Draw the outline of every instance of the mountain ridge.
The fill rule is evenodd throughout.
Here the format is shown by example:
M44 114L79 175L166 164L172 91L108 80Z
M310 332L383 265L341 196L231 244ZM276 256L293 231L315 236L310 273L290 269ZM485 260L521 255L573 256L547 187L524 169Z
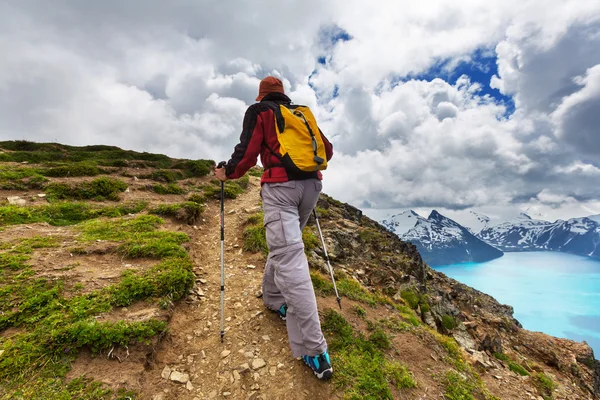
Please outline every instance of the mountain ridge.
M316 207L342 299L343 310L338 309L314 221L310 221L303 236L325 334L330 347L334 369L333 383L320 382L288 351L285 329L278 317L264 309L259 291L265 257L264 228L259 204L260 170L252 170L246 179L226 182L225 223L226 314L224 343L219 341L220 235L219 183L210 176L213 161L168 159L162 156L97 147L79 148L23 142L0 142L0 227L3 231L0 249L0 290L2 313L0 317L0 399L16 398L16 393L27 398L143 398L158 400L230 397L247 399L341 397L402 398L449 397L458 392L467 398L521 400L540 395L582 400L600 394L600 365L588 345L524 330L513 316L513 308L429 268L414 245L403 240L353 207L322 194Z

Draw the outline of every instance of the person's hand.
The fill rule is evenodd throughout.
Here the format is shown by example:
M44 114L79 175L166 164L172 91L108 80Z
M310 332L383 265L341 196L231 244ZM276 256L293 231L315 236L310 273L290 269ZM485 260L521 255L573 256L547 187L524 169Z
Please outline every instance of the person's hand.
M214 170L216 178L223 182L224 182L228 179L226 175L226 171L225 167L220 167L221 164L218 165L220 166L216 166Z

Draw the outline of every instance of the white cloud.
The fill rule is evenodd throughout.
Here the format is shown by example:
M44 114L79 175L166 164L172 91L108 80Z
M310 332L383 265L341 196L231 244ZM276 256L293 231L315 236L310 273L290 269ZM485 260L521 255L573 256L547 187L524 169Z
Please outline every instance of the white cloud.
M239 136L244 111L255 99L259 79L270 73L281 76L294 102L310 105L335 148L335 157L326 173L325 188L330 194L356 205L386 209L416 207L460 208L500 206L510 208L541 202L538 193L552 193L559 201L587 203L600 199L597 184L599 142L591 135L597 131L600 84L600 3L588 1L469 1L430 0L414 2L380 1L377 6L356 0L321 2L316 0L271 2L152 1L52 2L25 0L0 3L0 51L4 56L0 68L0 139L23 139L80 144L101 143L181 157L227 159ZM479 91L485 84L462 76L452 84L442 79L463 61L477 61L474 52L497 56L498 74L490 84L515 99L516 111L507 118L505 105ZM431 70L444 61L440 78L427 81L410 78ZM334 41L331 36L352 36L351 41ZM324 57L325 65L317 63L317 57Z

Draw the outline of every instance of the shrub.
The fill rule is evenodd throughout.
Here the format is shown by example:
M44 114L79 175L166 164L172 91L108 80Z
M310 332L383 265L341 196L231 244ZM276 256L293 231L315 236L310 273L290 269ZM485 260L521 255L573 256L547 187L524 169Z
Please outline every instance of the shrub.
M105 172L101 170L95 165L87 163L74 163L72 164L68 164L47 169L43 171L43 175L51 177L70 177L91 176L95 176Z
M139 177L145 179L150 179L158 182L171 183L175 182L178 180L183 178L183 175L179 172L175 172L167 170L160 170L154 171L147 175L143 175Z
M191 194L187 199L187 201L192 202L194 202L200 204L204 204L206 200L206 199L203 194L195 193L193 194Z
M83 182L75 185L71 185L63 183L52 183L47 186L46 191L51 199L67 199L84 200L88 199L101 201L106 200L119 201L119 192L124 192L127 188L127 184L123 181L111 178L102 177L89 182Z
M553 381L551 377L543 373L539 373L534 376L534 384L543 398L545 400L551 400L553 397L554 390L556 386Z
M215 164L212 160L183 160L175 163L171 168L176 169L183 170L185 175L188 177L200 177L208 175Z
M189 201L175 204L162 204L148 211L152 214L164 216L169 216L185 222L188 224L193 225L200 218L204 208L201 204Z
M407 303L412 309L416 309L418 307L420 300L418 295L413 291L409 289L406 289L401 291L401 296Z
M449 331L455 329L457 325L456 320L453 316L449 315L445 314L447 315L443 315L442 320L442 324L445 329Z
M174 184L162 185L158 184L153 186L153 191L159 194L165 195L170 194L183 194L186 192L182 188Z

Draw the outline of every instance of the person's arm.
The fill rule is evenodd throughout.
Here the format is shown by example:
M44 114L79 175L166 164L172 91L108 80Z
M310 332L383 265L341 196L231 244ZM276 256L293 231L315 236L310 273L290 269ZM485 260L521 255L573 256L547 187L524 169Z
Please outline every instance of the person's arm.
M328 162L332 157L333 155L333 147L331 143L328 140L320 129L319 127L319 132L323 141L325 147L326 153L326 157Z
M256 165L258 156L259 156L263 140L263 133L261 117L256 107L250 107L246 112L243 123L243 128L240 137L240 142L235 148L230 160L227 163L225 167L226 179L236 179L241 177L252 167Z

